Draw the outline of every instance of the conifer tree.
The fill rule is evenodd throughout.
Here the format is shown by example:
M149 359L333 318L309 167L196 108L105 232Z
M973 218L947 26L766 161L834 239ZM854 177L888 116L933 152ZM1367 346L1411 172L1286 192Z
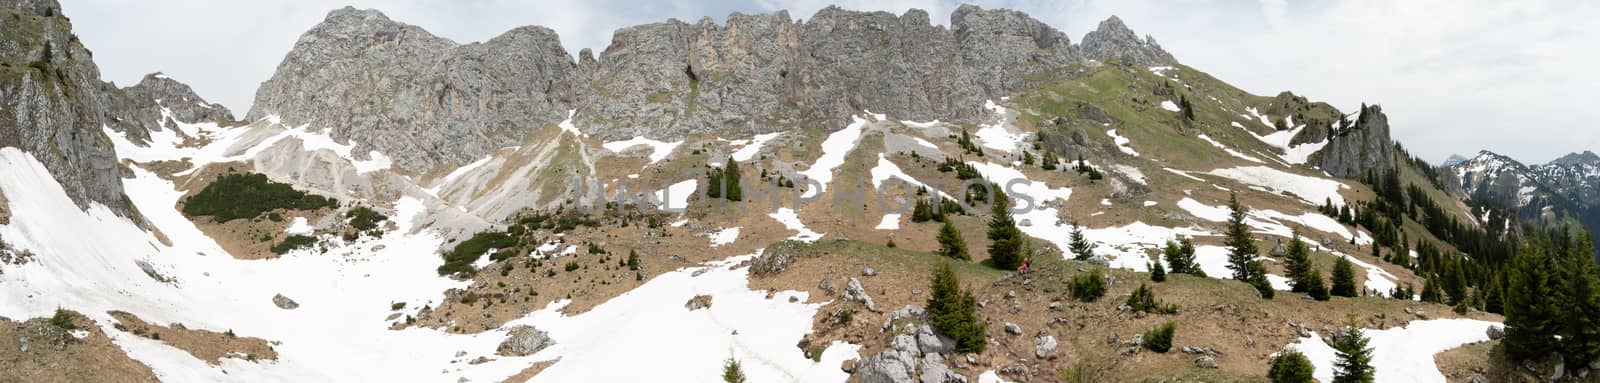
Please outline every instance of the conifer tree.
M1497 314L1504 314L1504 293L1503 295L1504 284L1499 274L1495 274L1492 278L1485 289L1484 300L1484 311Z
M1520 253L1513 258L1505 298L1505 335L1502 341L1508 357L1515 362L1544 358L1559 348L1555 336L1559 334L1560 302L1559 283L1553 279L1551 273L1555 266L1545 242L1542 238L1534 236L1523 244Z
M746 376L742 370L742 366L740 362L730 356L724 363L722 378L725 383L746 383Z
M966 245L961 235L951 222L951 220L944 221L937 238L940 245L939 254L953 259L966 260L970 260Z
M1071 252L1076 260L1084 261L1093 257L1094 245L1085 238L1080 226L1074 221L1072 224L1072 230L1069 239L1069 247Z
M1358 293L1355 281L1355 277L1352 263L1346 258L1341 257L1335 264L1332 273L1332 281L1330 291L1331 295L1347 297L1356 297Z
M1247 214L1234 195L1230 196L1229 206L1230 210L1230 217L1226 234L1226 246L1230 249L1228 257L1228 266L1233 272L1233 279L1249 282L1253 278L1249 265L1254 262L1259 252L1244 220Z
M1333 383L1372 383L1374 379L1374 370L1371 365L1372 349L1368 347L1370 341L1356 325L1352 318L1341 330L1341 334L1334 340L1334 348L1336 352L1336 357Z
M1287 250L1285 258L1287 276L1291 281L1292 292L1309 292L1311 277L1320 279L1320 275L1314 275L1308 249L1306 245L1301 241L1298 229L1294 229L1293 238Z
M1151 278L1153 282L1164 282L1167 276L1167 272L1161 262L1158 260L1152 262L1149 266L1151 273Z
M1588 232L1577 229L1567 246L1567 253L1562 261L1564 265L1558 269L1566 274L1562 279L1565 285L1561 291L1567 295L1562 299L1563 323L1563 355L1567 363L1584 366L1600 358L1600 275L1594 262Z
M724 169L724 173L723 180L727 183L723 188L724 199L731 201L742 201L742 190L740 184L740 179L741 175L737 161L729 158L727 164Z
M1020 266L1022 259L1021 249L1024 239L1021 232L1017 227L1009 209L1010 205L1010 200L998 186L991 184L989 189L993 191L993 200L991 204L991 218L988 229L987 236L991 242L988 248L990 259L994 267L1004 270L1013 270Z
M1307 292L1310 297L1317 301L1326 301L1330 299L1330 293L1320 272L1316 270L1315 265L1311 264L1310 273L1307 278Z
M1443 303L1444 299L1438 285L1432 276L1427 276L1424 281L1424 285L1419 298L1422 302L1435 303Z
M959 280L950 262L943 261L935 268L931 284L931 292L926 310L931 326L939 333L955 339L957 343L956 351L964 353L981 353L986 345L986 331L984 325L976 317L976 300L972 293L961 289Z
M1195 263L1195 247L1190 239L1185 238L1180 240L1176 243L1169 241L1163 252L1169 266L1169 272L1194 275L1200 277L1207 277L1206 273Z

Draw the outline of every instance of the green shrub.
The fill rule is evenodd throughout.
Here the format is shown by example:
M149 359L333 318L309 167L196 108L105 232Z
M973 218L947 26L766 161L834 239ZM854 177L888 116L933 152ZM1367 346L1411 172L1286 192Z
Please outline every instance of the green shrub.
M265 175L256 173L230 174L222 176L194 195L185 200L183 213L193 217L209 216L218 222L255 218L268 211L276 209L309 210L337 206L336 200L295 190L290 185L269 181Z
M564 267L564 271L571 272L579 269L580 265L575 261L569 261Z
M486 253L490 249L498 249L511 248L517 244L516 239L508 234L503 232L492 231L478 233L469 239L458 244L451 250L445 254L445 264L440 266L437 270L440 275L446 275L456 273L470 273L474 271L471 265Z
M1156 299L1154 292L1146 285L1142 283L1139 287L1133 291L1125 303L1135 312L1141 312L1155 314L1175 314L1178 310L1175 305L1165 304Z
M1074 298L1084 302L1093 302L1104 296L1106 289L1105 279L1100 270L1095 269L1088 272L1075 275L1068 283L1068 290Z
M361 232L369 232L378 228L379 224L388 219L384 215L364 206L360 206L351 209L345 215L349 220L350 226Z
M309 236L296 234L288 236L281 242L271 247L271 251L276 254L285 254L291 251L312 246L317 242L316 238Z
M71 312L58 308L49 321L49 324L62 330L75 330L77 328L73 321L73 316Z
M1298 351L1290 349L1282 351L1272 359L1268 377L1273 383L1313 383L1314 368L1308 358Z
M1144 333L1143 338L1143 347L1155 352L1162 353L1168 352L1171 348L1173 338L1176 326L1174 322L1169 321Z

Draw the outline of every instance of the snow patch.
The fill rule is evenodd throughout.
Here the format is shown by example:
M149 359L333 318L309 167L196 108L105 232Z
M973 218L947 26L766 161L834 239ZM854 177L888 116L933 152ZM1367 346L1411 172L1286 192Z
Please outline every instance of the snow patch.
M1375 382L1446 382L1434 360L1436 354L1464 345L1488 340L1487 329L1492 326L1500 326L1500 323L1469 319L1414 320L1402 326L1382 330L1362 329L1362 333L1370 339L1369 347L1373 349L1371 365L1374 369ZM1324 382L1332 381L1337 352L1325 343L1314 331L1310 337L1304 338L1289 346L1306 355L1315 367L1314 378Z
M651 149L651 153L648 157L650 161L649 163L654 164L668 157L684 141L670 142L665 142L651 139L640 136L629 140L606 142L602 144L602 147L614 153L621 153L626 150L639 146L646 146Z

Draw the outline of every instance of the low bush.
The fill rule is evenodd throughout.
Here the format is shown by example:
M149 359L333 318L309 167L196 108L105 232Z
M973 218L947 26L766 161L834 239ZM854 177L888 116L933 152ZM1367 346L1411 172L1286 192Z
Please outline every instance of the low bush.
M223 175L184 202L183 213L193 217L208 216L219 222L255 218L266 212L277 209L300 210L309 210L337 206L337 200L310 194L293 189L290 185L269 181L265 175L257 173Z
M273 253L282 255L294 250L309 247L313 245L317 242L316 238L304 235L289 235L281 242L271 247Z
M1077 274L1068 282L1068 290L1073 298L1085 302L1093 302L1104 296L1106 289L1105 279L1100 270L1096 269L1088 272Z

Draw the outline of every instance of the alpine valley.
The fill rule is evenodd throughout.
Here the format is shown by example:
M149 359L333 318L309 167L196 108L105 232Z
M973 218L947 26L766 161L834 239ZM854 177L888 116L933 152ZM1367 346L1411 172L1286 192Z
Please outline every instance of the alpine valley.
M938 24L925 12L858 12L831 6L812 15L740 14L688 23L674 20L619 29L605 50L569 52L548 27L520 27L483 42L459 43L369 9L337 8L303 34L256 93L251 109L238 115L161 72L125 88L106 82L56 0L0 0L0 381L879 382L1527 382L1600 380L1600 282L1589 237L1600 224L1600 158L1586 151L1533 167L1487 151L1439 167L1417 158L1392 139L1388 111L1376 104L1334 106L1292 93L1252 95L1185 64L1111 15L1078 41L1022 12L963 5Z

